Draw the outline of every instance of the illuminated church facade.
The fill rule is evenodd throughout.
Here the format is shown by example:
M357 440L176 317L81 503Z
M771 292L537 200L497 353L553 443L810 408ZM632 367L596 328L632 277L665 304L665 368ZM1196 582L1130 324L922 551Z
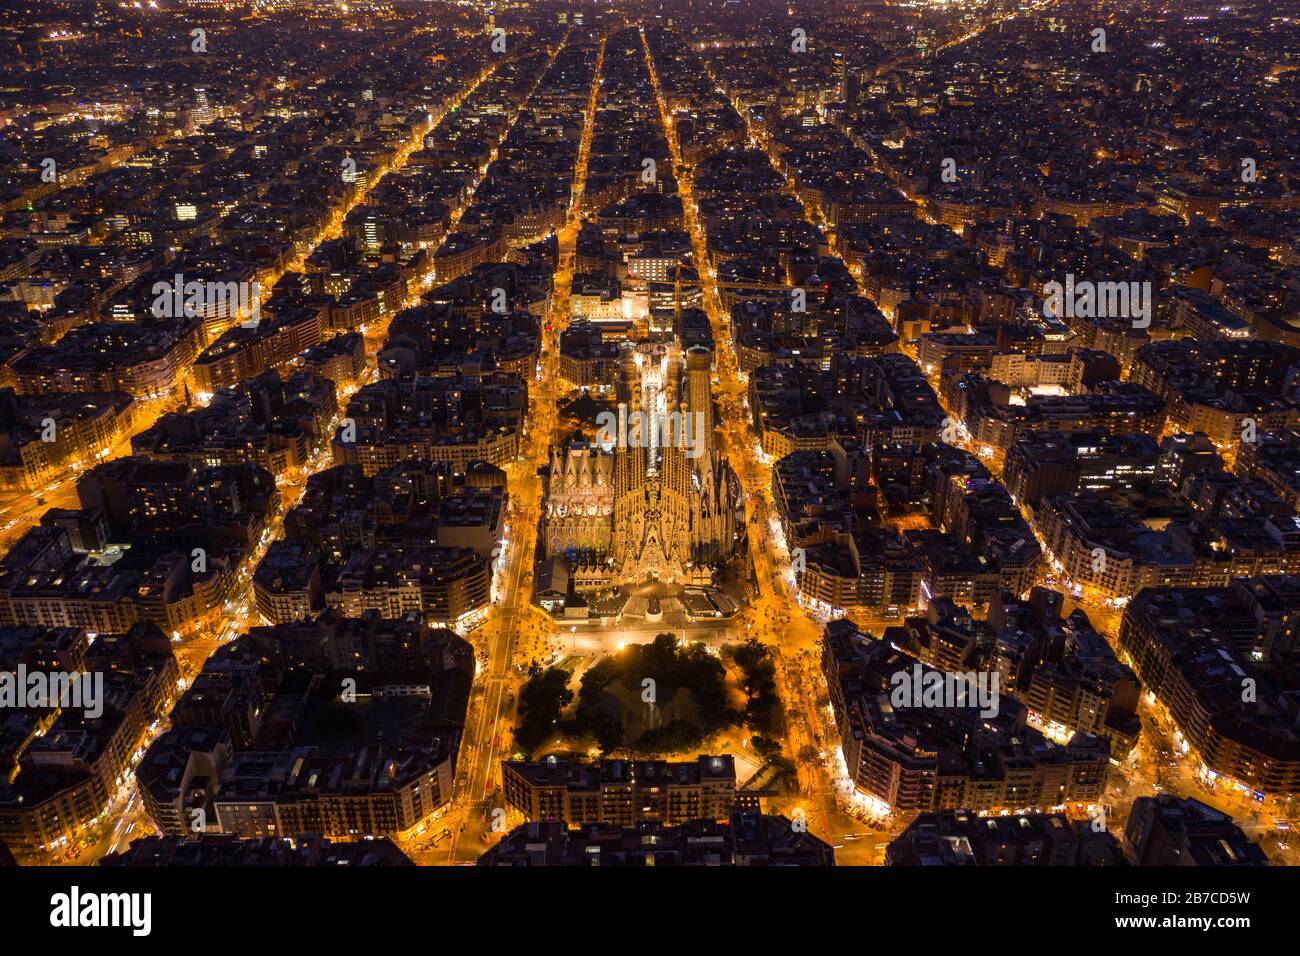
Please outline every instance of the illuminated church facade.
M617 389L618 412L590 439L553 446L545 478L541 536L548 558L563 558L577 588L588 589L653 582L702 586L713 585L715 573L743 544L744 523L743 498L738 478L716 449L711 388L712 352L699 346L683 352L675 343L655 342L626 347Z

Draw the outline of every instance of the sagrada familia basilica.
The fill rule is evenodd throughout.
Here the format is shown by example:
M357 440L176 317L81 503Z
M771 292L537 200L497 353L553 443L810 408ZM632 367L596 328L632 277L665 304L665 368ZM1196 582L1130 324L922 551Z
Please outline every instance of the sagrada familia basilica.
M615 419L590 438L553 446L545 476L541 539L548 558L563 558L576 587L583 590L657 582L669 584L705 586L713 584L715 572L735 554L744 532L744 509L739 479L715 448L710 349L697 346L684 352L674 343L653 342L626 347L616 391L619 410Z

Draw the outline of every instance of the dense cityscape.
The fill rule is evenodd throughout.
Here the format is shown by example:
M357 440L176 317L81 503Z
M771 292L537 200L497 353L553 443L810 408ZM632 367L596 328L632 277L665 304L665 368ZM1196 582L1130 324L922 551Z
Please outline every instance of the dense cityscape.
M0 20L0 804L0 863L33 866L869 866L1274 867L1300 864L1300 7L1269 0L525 0L30 0Z

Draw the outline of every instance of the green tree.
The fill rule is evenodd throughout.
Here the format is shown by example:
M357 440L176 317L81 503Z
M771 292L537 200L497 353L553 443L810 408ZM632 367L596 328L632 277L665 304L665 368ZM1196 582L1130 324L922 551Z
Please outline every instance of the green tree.
M574 699L574 694L568 687L569 674L561 668L553 667L531 677L522 687L519 698L519 719L515 733L516 742L524 751L529 753L544 742L553 731L562 711Z

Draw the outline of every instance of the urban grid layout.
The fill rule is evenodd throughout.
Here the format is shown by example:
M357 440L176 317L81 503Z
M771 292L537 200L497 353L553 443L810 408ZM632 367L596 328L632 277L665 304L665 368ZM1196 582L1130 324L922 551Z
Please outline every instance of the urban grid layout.
M27 0L0 15L0 864L27 866L1256 866L1300 864L1300 5L1282 0Z

